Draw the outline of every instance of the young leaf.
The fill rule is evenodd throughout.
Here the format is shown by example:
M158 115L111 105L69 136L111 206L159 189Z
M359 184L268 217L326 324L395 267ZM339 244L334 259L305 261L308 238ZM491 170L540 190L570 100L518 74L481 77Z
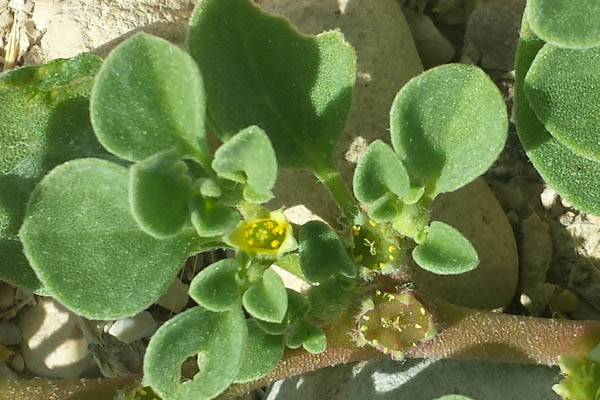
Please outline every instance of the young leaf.
M172 237L181 231L189 218L188 202L192 194L191 179L185 175L187 168L175 150L168 150L150 157L143 161L133 165L130 169L129 190L129 199L132 215L141 229L153 237L161 239Z
M88 318L108 320L133 315L155 302L166 290L185 261L194 238L186 233L167 240L158 240L141 231L131 215L127 198L128 188L128 170L111 162L95 159L80 159L65 163L55 168L40 182L30 198L24 223L19 234L27 257L37 275L51 294L64 305L73 311Z
M37 182L54 166L74 158L95 156L104 157L108 155L96 140L89 119L89 104L88 100L94 77L102 62L99 57L88 54L83 54L69 60L55 60L43 66L23 67L0 74L0 279L42 295L44 289L24 256L22 246L17 235L24 218L27 201Z
M303 346L308 352L315 354L321 353L326 349L327 343L327 338L322 328L306 321L298 321L292 328L286 339L287 346L293 349Z
M403 164L391 147L380 140L377 140L370 144L365 153L358 163L354 174L353 181L354 194L359 201L363 203L368 203L373 202L379 199L387 193L391 192L400 198L405 196L408 192L410 188L410 183L408 174Z
M262 282L250 287L244 294L242 299L244 307L249 314L264 321L276 323L280 323L285 316L288 306L287 292L280 277L271 268L264 271Z
M268 374L277 364L281 360L284 350L284 344L282 335L273 336L266 333L257 326L257 321L251 320L247 320L248 332L248 338L243 361L237 376L233 381L237 383L244 383L259 379Z
M197 275L192 281L190 285L189 292L190 297L197 303L207 309L212 311L219 312L240 307L241 303L240 289L236 281L235 277L238 267L234 259L224 259L208 266Z
M242 364L247 340L246 322L240 309L217 313L206 310L201 307L195 307L177 315L166 322L152 336L144 357L144 379L161 398L172 400L207 400L215 397L226 389L234 380ZM198 365L200 370L191 381L181 383L181 365L187 358L198 354Z
M208 122L212 130L225 142L248 125L259 125L269 137L281 166L310 168L317 171L333 167L332 153L337 140L343 129L349 111L356 72L356 59L353 50L337 30L314 36L302 35L283 18L269 15L249 0L206 0L199 3L193 13L187 37L187 47L203 73L206 85Z
M564 145L570 148L573 152L596 161L600 161L600 116L598 112L600 105L600 97L597 92L600 85L600 48L596 47L586 50L575 50L559 48L546 44L538 53L528 71L523 84L523 88L530 107L548 131Z
M190 203L191 217L192 223L196 230L199 236L206 237L224 235L234 230L240 219L240 214L234 209L224 205L212 198L195 195Z
M236 134L215 151L215 158L212 163L212 168L222 177L238 182L247 184L251 189L248 194L244 192L246 200L253 203L264 203L272 198L271 190L276 182L277 174L277 162L273 148L267 135L259 127L251 126Z
M505 103L499 90L487 75L480 69L474 66L461 64L449 64L433 68L410 80L398 93L393 103L390 115L391 137L393 145L411 176L423 180L426 184L429 196L433 198L439 193L453 191L465 185L486 171L497 158L503 148L507 135L508 121Z
M310 304L304 296L292 289L286 288L288 299L288 307L285 318L279 323L266 322L259 320L255 320L257 326L269 335L280 335L285 333L286 329L298 319L306 318L310 310Z
M543 40L556 46L581 49L600 45L600 25L598 21L600 17L600 6L597 0L528 0L526 5L525 14L532 31Z
M387 222L393 220L399 212L399 200L393 193L388 193L383 196L375 201L370 207L368 211L368 216L372 219L377 222Z
M458 274L469 271L477 267L479 260L477 253L470 242L456 229L440 221L434 221L431 224L424 242L415 247L412 254L415 261L421 268L434 273L443 275Z
M336 233L327 225L320 221L309 221L302 226L299 233L299 250L300 262L303 273L307 280L312 283L318 283L327 280L329 277L339 275L349 278L355 278L357 271L356 266L347 253L342 242Z
M155 154L165 150L174 149L181 155L191 156L208 168L210 156L206 146L204 124L205 108L202 78L196 64L187 53L176 46L162 39L143 33L138 33L117 46L109 55L102 65L94 84L90 102L91 119L98 139L106 149L122 158L133 161L142 161Z

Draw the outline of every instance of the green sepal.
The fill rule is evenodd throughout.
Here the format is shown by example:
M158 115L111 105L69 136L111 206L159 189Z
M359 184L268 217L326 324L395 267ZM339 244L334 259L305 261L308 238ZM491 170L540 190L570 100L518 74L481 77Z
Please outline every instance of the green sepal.
M191 212L191 222L199 236L206 237L226 235L235 229L240 220L240 216L239 212L232 208L222 204L216 199L209 197L203 197L199 195L194 195L189 204L189 208Z
M425 240L414 249L412 255L415 261L421 268L434 273L442 275L448 275L459 274L470 271L477 267L479 263L479 259L476 251L470 241L466 238L456 229L440 221L433 221L430 226Z
M197 180L198 189L199 193L204 197L219 197L222 195L222 191L218 184L213 179L209 178L201 178Z
M313 354L321 353L326 349L327 343L327 338L322 328L304 320L302 320L293 325L289 333L286 338L286 342L287 346L293 349L303 346L305 350Z
M264 270L262 281L251 286L244 294L242 299L244 307L249 314L256 318L267 322L280 323L285 317L288 306L288 299L286 289L279 275L271 269Z
M236 273L238 270L238 265L234 259L225 259L210 265L195 276L190 285L189 292L190 297L197 303L210 311L219 312L241 307L241 299L240 288L236 280Z
M165 40L143 33L138 33L117 46L104 61L96 78L90 100L90 114L96 135L104 147L117 156L132 161L142 161L155 154L168 149L175 149L179 154L191 156L205 166L209 166L210 155L207 149L204 124L205 108L203 81L196 63L186 52Z
M256 321L257 326L261 328L266 333L272 335L280 335L286 332L287 328L297 320L307 317L311 307L307 299L299 293L286 287L288 298L288 307L285 318L279 323L274 323L257 320Z
M268 136L258 126L250 126L234 136L217 149L212 163L212 167L220 177L248 185L244 191L244 198L251 203L264 203L272 198L271 190L277 180L277 162L274 151Z
M244 359L237 376L234 380L235 383L244 383L259 379L271 372L283 356L285 346L282 335L272 335L265 333L262 329L258 327L256 320L247 320L248 332L248 336Z
M368 203L376 201L386 194L390 192L401 198L407 194L410 188L410 182L408 174L400 159L391 147L380 140L377 140L371 143L358 163L353 178L353 187L356 198L362 203Z
M188 204L192 194L192 186L190 177L186 175L187 167L175 150L168 150L152 156L145 160L135 164L130 168L129 185L129 201L132 215L142 230L152 236L161 239L172 237L178 234L189 220Z
M357 270L356 266L347 253L343 243L334 230L324 223L320 221L309 221L300 228L299 237L299 250L300 262L304 276L311 283L317 283L325 281L330 277L340 275L348 278L352 278L356 277Z
M387 193L381 197L371 204L368 211L368 216L375 221L380 223L392 221L397 215L401 207L398 198L392 193Z
M431 200L426 197L422 197L419 201L415 203L402 206L392 222L393 229L400 234L412 238L416 243L420 243L424 240L427 233L431 212Z
M153 335L148 345L144 358L144 380L162 399L177 400L205 400L212 399L224 391L235 379L243 362L248 335L246 322L242 310L238 309L216 313L197 306L169 319ZM191 380L181 383L181 365L187 358L198 354L198 364L200 371Z

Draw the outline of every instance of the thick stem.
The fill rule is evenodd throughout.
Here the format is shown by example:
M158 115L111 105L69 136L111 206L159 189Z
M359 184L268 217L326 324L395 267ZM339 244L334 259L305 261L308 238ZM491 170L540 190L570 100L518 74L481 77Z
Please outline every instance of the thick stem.
M352 194L344 182L335 166L329 166L331 167L326 167L314 172L317 177L328 189L343 215L348 205L354 205L355 201Z

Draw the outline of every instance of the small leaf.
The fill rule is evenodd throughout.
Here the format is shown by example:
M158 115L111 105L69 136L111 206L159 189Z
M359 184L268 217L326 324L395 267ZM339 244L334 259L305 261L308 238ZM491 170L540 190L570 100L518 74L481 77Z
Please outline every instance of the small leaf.
M219 312L240 307L241 302L240 289L236 281L235 275L239 267L233 259L225 259L210 265L200 272L192 281L190 285L189 292L190 297L198 304L211 311Z
M425 238L430 219L431 209L431 200L427 197L422 197L419 201L412 204L406 204L400 208L398 213L394 218L392 225L395 231L404 236L410 237L417 243L421 243Z
M320 221L309 221L301 227L299 235L299 253L302 270L307 280L312 283L318 283L327 280L329 277L339 275L350 278L356 277L356 266L347 253L342 242L336 233L327 225Z
M218 148L215 154L215 158L212 163L212 168L222 177L238 182L247 184L251 189L245 196L247 200L253 203L268 201L272 196L270 192L276 182L277 174L277 162L274 151L267 135L259 127L251 126L241 131Z
M237 376L233 382L244 383L259 379L267 375L277 364L281 360L284 350L284 344L282 335L275 336L267 334L259 328L254 320L247 321L248 329L248 339L244 359Z
M479 260L477 253L468 239L463 236L458 230L440 221L433 221L430 226L425 241L414 248L412 255L415 261L421 268L434 273L442 275L458 274L470 271L477 267Z
M388 193L373 202L368 211L368 216L375 221L380 223L392 221L398 213L400 207L399 206L398 199L393 193Z
M306 318L310 310L310 304L304 296L292 289L286 288L288 299L288 308L285 316L282 322L278 323L274 323L257 320L256 321L257 326L261 328L266 333L270 335L280 335L285 333L286 329L298 319Z
M409 176L403 164L391 147L380 140L377 140L370 144L365 153L358 163L354 174L353 183L354 193L356 197L360 202L365 203L373 202L379 199L387 193L391 192L400 197L406 196L410 188Z
M287 346L293 349L303 346L308 352L315 354L321 353L326 349L327 343L327 338L322 328L306 321L298 321L292 328L286 339Z
M199 236L206 237L225 235L232 231L237 225L240 219L240 214L234 209L220 203L215 199L207 197L207 198L198 195L194 196L190 204L191 214L191 221Z
M198 183L199 193L204 197L219 197L222 195L222 191L218 184L212 179L208 178L199 178Z
M250 287L243 295L243 301L244 307L248 313L256 318L269 322L280 323L285 316L288 306L287 292L280 277L272 269L267 269L264 273L262 282Z
M528 0L526 4L525 15L532 31L543 40L556 46L577 49L588 48L600 45L600 26L598 22L600 18L600 6L597 0Z
M240 309L217 313L206 310L201 307L195 307L177 315L166 322L152 336L144 357L144 379L161 398L172 400L207 400L215 397L226 389L234 380L242 364L246 346L247 334L246 322ZM198 365L200 370L191 381L181 383L181 365L187 358L198 354Z
M330 278L316 286L311 286L307 293L308 298L311 306L310 311L310 315L326 321L336 321L340 319L353 304L354 298L352 290L355 280L339 276Z
M150 157L143 161L133 165L130 169L129 188L129 199L132 215L141 229L153 237L161 239L172 237L179 233L189 219L188 203L192 194L191 179L185 174L187 167L180 159L179 155L174 150L168 150Z
M133 315L153 304L167 289L187 258L194 238L187 232L170 239L158 240L141 231L131 215L128 200L128 169L112 163L96 159L78 159L63 164L55 168L40 182L30 198L24 223L19 234L27 257L40 280L58 301L73 311L88 318L108 320Z
M501 94L496 86L482 70L474 66L461 64L449 64L433 68L410 80L398 93L393 103L390 115L391 137L393 145L411 176L424 181L429 196L433 198L439 193L453 191L465 185L486 171L497 158L503 148L507 136L508 122L506 107Z
M122 43L111 52L102 65L95 82L90 101L90 108L92 123L98 139L106 149L122 158L133 161L142 161L155 154L168 149L176 149L179 154L191 156L207 167L210 158L206 145L204 122L205 110L203 82L197 65L187 53L165 40L143 33L138 33Z
M306 282L306 279L303 274L300 263L299 255L296 253L288 253L276 261L276 265L281 268L294 275L300 279Z

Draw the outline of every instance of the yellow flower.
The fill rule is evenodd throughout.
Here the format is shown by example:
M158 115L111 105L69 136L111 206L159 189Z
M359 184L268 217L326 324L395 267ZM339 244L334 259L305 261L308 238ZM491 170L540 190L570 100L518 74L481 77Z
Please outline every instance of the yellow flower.
M245 251L259 255L278 257L284 253L295 249L297 246L296 240L294 239L292 227L281 211L274 211L269 213L268 218L258 218L242 221L232 233L228 236L227 241L230 245Z

